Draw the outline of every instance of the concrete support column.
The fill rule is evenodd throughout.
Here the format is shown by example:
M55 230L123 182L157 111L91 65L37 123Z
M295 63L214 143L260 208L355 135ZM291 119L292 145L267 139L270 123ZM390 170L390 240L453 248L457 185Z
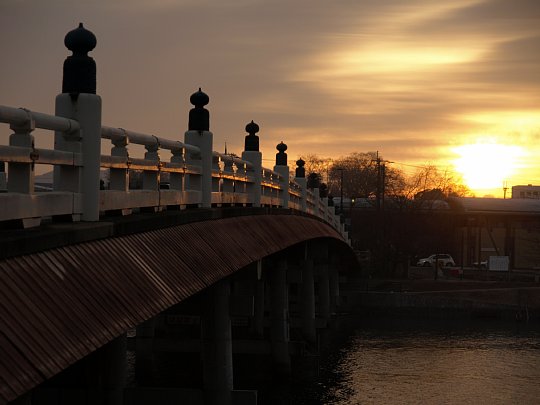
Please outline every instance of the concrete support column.
M8 403L10 404L7 405L32 405L32 396L31 392L29 393L27 393L19 397L15 400Z
M7 178L5 170L5 163L1 161L0 162L0 191L7 190Z
M123 334L66 369L57 375L35 388L31 395L32 401L27 403L24 396L20 401L21 405L32 403L43 405L67 405L76 404L99 405L124 405L124 394L127 372L127 361L126 356L127 344L126 335Z
M339 280L339 267L340 265L338 257L331 255L329 262L329 282L330 304L330 308L331 312L336 312L337 308L338 308L340 303L339 299L340 295Z
M327 265L318 264L318 289L319 317L327 321L330 317L331 310L330 309L330 297L329 290L330 290L328 269Z
M139 386L152 385L154 380L155 360L153 349L153 345L155 333L156 318L153 318L137 326L136 331L136 351L135 378Z
M302 281L300 294L301 304L302 334L305 340L310 343L316 343L315 305L314 267L313 259L310 256L306 245L306 254L302 264Z
M212 405L231 405L231 392L233 388L233 373L232 342L231 321L229 313L230 285L228 280L221 280L209 289L206 298L206 303L201 321L202 354L203 366L203 373L205 404Z
M314 245L315 263L318 285L318 309L319 317L327 321L330 317L330 286L328 266L328 246L326 242L319 242Z
M261 338L264 336L264 322L265 300L265 282L263 278L262 269L262 262L260 259L256 264L256 279L254 282L254 314L252 330L253 336Z
M104 398L103 404L112 405L123 405L124 391L127 375L127 359L126 355L127 349L127 336L124 334L111 342L104 347L102 370L103 379L102 379Z
M79 403L84 398L86 404L93 405L98 405L102 404L111 405L123 405L123 395L127 372L127 367L126 354L127 346L126 335L124 334L105 345L95 352L80 361L79 370L84 377L81 379L75 378L74 380L82 383L78 390L73 390L73 387L66 388L59 396L59 404L64 405L72 403Z
M270 283L270 303L271 307L270 316L271 325L270 328L270 336L272 349L272 353L275 371L279 375L290 375L291 371L291 363L289 351L289 314L288 309L289 305L288 301L287 268L286 258L278 259L274 268L269 270L268 275Z

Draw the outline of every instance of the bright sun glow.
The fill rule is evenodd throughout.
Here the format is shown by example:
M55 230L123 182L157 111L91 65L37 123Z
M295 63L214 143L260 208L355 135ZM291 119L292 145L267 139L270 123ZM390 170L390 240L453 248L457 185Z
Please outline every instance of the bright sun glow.
M524 155L523 149L517 146L512 146L493 143L478 143L456 147L453 151L460 156L454 162L456 170L461 173L467 186L472 190L497 188L502 186L504 181L508 179L514 172L518 163L518 158Z

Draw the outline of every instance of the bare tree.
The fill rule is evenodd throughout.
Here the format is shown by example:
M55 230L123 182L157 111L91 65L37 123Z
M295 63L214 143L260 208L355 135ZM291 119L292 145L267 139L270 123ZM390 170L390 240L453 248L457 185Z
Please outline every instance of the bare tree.
M409 199L436 199L444 199L451 196L470 196L472 193L463 183L461 178L454 173L447 169L441 170L432 164L428 164L419 168L415 174L409 177L403 190L404 196Z
M308 154L300 157L300 159L305 160L306 177L313 173L320 175L320 180L324 182L328 182L328 175L330 167L332 164L332 158L322 157L316 154Z
M335 160L330 169L329 184L330 192L334 195L338 195L341 190L341 179L343 174L343 195L348 198L357 197L369 198L383 193L395 194L399 193L404 185L404 180L402 172L386 164L382 157L374 152L363 153L355 152Z

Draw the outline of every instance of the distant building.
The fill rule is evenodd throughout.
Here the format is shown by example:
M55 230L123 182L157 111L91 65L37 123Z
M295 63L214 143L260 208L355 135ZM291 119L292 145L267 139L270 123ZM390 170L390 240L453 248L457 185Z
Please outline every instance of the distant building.
M488 198L452 197L449 201L455 216L453 220L455 225L454 244L451 252L457 261L467 266L486 261L492 256L509 256L511 269L540 269L540 198L536 197L514 198L510 199ZM534 190L538 191L539 187Z
M540 186L534 186L531 184L526 185L520 185L512 187L512 198L527 199L540 199Z

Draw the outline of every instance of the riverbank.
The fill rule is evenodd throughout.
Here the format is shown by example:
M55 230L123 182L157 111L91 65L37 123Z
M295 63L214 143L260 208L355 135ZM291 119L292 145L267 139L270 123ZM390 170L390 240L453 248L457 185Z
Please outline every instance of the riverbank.
M433 318L488 318L536 322L540 322L540 284L532 282L491 281L451 279L410 279L390 280L361 279L342 283L341 298L341 311L365 315L376 315L387 314L417 316Z

